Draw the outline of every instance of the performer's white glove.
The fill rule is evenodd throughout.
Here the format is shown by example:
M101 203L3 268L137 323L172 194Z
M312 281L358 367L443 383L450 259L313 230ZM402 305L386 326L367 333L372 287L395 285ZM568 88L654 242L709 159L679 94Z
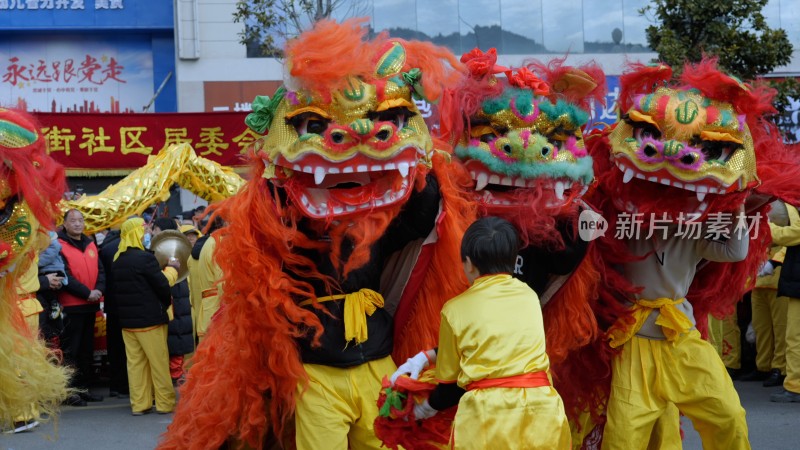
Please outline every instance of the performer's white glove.
M771 263L770 261L766 261L762 266L758 274L759 277L763 276L772 275L774 272L774 267Z
M747 330L745 334L746 341L751 344L756 344L756 341L757 337L753 327L752 322L748 325Z
M390 378L391 383L393 385L398 377L404 374L408 374L413 379L417 379L422 371L429 366L429 359L425 352L423 351L410 358L398 368Z
M438 411L432 407L430 405L427 399L421 403L415 404L413 409L415 418L418 420L426 419L432 417L437 414Z

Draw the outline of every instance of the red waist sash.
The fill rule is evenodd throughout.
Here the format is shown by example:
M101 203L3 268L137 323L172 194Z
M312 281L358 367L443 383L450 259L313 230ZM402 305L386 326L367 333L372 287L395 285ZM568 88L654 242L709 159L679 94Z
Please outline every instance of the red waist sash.
M467 391L497 387L512 388L525 388L551 386L550 381L545 370L506 377L480 380L471 383L466 387Z

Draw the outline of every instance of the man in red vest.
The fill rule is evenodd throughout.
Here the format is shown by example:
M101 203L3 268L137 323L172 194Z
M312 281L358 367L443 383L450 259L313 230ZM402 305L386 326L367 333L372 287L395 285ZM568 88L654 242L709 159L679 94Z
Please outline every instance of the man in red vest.
M105 274L98 255L98 250L94 240L83 234L85 226L83 214L74 208L65 213L63 231L59 232L59 240L62 246L61 253L65 263L69 283L63 287L59 294L59 301L63 308L64 328L61 339L61 346L64 356L65 363L73 367L76 371L71 383L72 387L82 390L84 392L69 397L65 403L74 406L86 406L86 402L103 401L103 396L88 393L92 370L95 319L105 287Z

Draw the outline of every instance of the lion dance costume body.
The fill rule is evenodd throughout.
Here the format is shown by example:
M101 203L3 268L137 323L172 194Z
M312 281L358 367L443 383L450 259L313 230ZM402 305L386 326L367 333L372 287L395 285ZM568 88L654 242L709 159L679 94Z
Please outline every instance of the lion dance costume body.
M459 267L459 241L475 211L447 173L453 167L437 152L413 98L437 99L442 85L457 79L458 62L447 50L425 43L389 39L383 34L368 42L360 20L338 24L324 20L286 46L288 79L272 99L259 98L247 124L267 136L256 145L252 179L218 210L228 225L220 231L216 258L223 272L221 307L195 357L175 415L160 448L187 449L216 448L231 440L259 449L270 431L300 448L379 448L373 429L381 378L396 369L390 355L402 361L420 348L434 347L438 336L438 316L444 302L468 287ZM292 435L292 416L297 432Z
M564 65L562 60L555 60L548 65L533 63L514 70L497 66L494 48L485 53L477 49L461 57L469 72L459 86L446 95L442 107L442 132L456 142L455 153L473 180L474 199L479 206L479 215L499 215L515 224L523 241L514 275L536 290L542 304L548 354L554 385L562 397L573 428L575 442L580 442L591 429L591 422L601 421L602 410L609 391L613 350L606 345L605 330L627 313L614 298L599 294L603 266L597 247L578 236L578 219L582 212L593 210L581 197L594 181L593 162L584 145L582 128L588 125L591 101L603 102L605 93L605 77L601 69L592 63L578 68ZM508 84L503 83L493 75L505 72Z
M630 448L630 444L646 442L657 419L674 405L695 424L705 448L749 448L744 412L726 370L712 346L700 338L706 333L708 313L720 317L730 314L744 291L746 279L755 274L765 258L769 237L766 219L768 202L775 197L797 204L800 178L797 158L789 154L774 126L769 125L763 117L774 112L771 91L761 86L753 87L720 72L712 59L686 66L679 78L673 79L671 67L635 65L621 77L620 120L613 128L588 138L590 152L595 161L599 184L591 199L609 222L609 232L598 241L608 267L607 278L630 282L627 292L604 286L605 295L617 296L632 312L612 326L609 345L622 351L613 361L612 383L602 448ZM737 210L746 206L748 221L738 221Z
M35 298L19 298L16 284L34 263L34 257L50 242L46 229L51 229L58 212L57 206L66 187L63 168L46 155L45 143L33 118L23 113L5 109L0 109L0 228L0 282L2 286L2 300L0 304L0 428L5 429L16 421L38 419L43 414L53 415L57 407L66 396L67 374L41 340L37 338L38 330L32 330L26 324L21 313L22 302L30 301L38 303Z

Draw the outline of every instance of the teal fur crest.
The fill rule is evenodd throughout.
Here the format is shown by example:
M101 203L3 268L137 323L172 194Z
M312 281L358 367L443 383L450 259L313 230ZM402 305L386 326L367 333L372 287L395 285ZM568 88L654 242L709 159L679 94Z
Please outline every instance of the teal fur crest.
M562 116L567 116L570 122L576 126L576 128L585 125L589 119L589 114L572 104L559 100L554 104L547 102L543 102L539 104L540 111L545 114L551 119L555 119Z
M511 110L511 103L513 99L516 110L522 115L526 116L532 113L533 109L534 95L531 90L514 88L509 87L505 89L500 96L485 100L482 104L482 109L485 114L492 115L504 110Z
M461 159L465 161L470 159L480 161L493 173L501 174L528 179L533 179L542 177L555 179L560 178L567 178L588 185L594 178L592 160L590 156L579 158L575 163L563 161L530 164L532 163L518 162L510 163L503 161L480 147L464 146L457 146L454 153Z

